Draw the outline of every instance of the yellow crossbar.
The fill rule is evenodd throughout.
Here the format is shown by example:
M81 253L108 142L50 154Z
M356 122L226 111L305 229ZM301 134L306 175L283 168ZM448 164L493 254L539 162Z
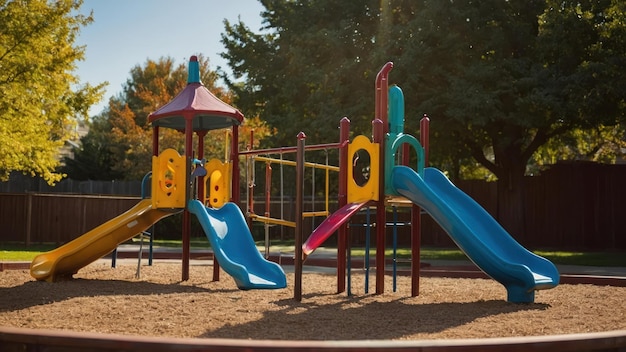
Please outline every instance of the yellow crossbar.
M255 214L251 214L250 216L252 220L270 224L274 224L286 226L295 228L295 222L274 218L257 215Z
M263 161L267 162L287 165L292 166L296 166L296 162L289 160L284 160L273 158L260 156L256 156L255 159L257 161ZM305 162L305 167L311 167L333 171L339 172L339 167L337 166L328 165L308 162Z
M315 217L322 216L326 217L330 214L329 213L328 211L314 211L312 212L303 212L303 217Z

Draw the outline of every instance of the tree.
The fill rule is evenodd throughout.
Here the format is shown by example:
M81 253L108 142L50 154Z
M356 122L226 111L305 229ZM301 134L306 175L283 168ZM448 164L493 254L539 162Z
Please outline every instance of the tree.
M64 176L54 171L59 163L57 157L60 149L71 136L78 117L87 117L88 109L102 97L103 84L94 87L87 84L81 86L77 76L72 73L76 67L76 61L84 59L84 48L74 44L80 29L93 21L92 17L76 14L83 1L65 0L53 1L37 0L9 1L0 0L0 179L6 180L11 172L16 171L43 177L49 184L58 181Z
M476 2L454 2L426 1L404 30L411 35L411 42L396 35L398 42L407 44L397 59L403 86L415 93L417 104L409 102L412 113L427 112L432 116L432 130L437 131L431 140L433 148L470 155L498 178L498 218L514 235L523 236L524 176L530 161L536 151L550 141L576 129L588 130L599 126L613 125L624 119L626 48L623 35L626 28L624 18L625 3L615 0L576 2L535 0L511 0L504 2L495 0Z
M388 60L396 63L389 80L400 85L406 94L406 132L417 131L419 118L426 112L431 118L431 153L433 162L452 169L455 176L465 169L474 171L478 162L498 179L499 199L498 219L516 236L523 236L524 174L538 148L575 129L585 130L613 125L625 118L626 3L619 0L569 1L552 0L418 1L348 2L263 0L265 27L261 33L253 32L240 22L234 25L227 22L222 40L228 50L224 55L236 76L245 79L244 84L230 86L237 94L238 104L254 110L279 132L270 141L288 145L300 129L321 140L337 138L326 131L344 114L353 120L356 132L368 131L373 109L373 84L375 72Z
M622 125L608 126L600 125L595 128L587 130L577 129L570 131L563 135L555 137L539 148L528 168L530 173L539 173L546 168L560 161L567 160L587 161L611 164L616 163L617 157L624 154L623 151L626 146L626 142L624 139L626 132Z
M111 180L122 179L123 173L112 169L113 155L109 149L110 141L108 134L111 127L103 114L92 117L90 124L90 128L88 133L80 139L80 147L73 147L73 157L64 157L63 162L64 165L60 171L68 175L70 179L79 180Z
M228 50L223 54L236 78L244 78L243 84L234 82L225 77L230 89L235 93L235 102L243 110L257 114L277 132L265 141L272 146L295 145L297 133L304 130L308 140L316 143L331 142L338 140L338 133L328 133L338 126L341 118L346 115L351 119L354 132L371 131L370 123L374 109L374 78L381 63L372 63L375 43L372 39L376 35L377 25L378 1L287 1L263 0L265 28L261 33L254 33L242 21L232 24L226 20L222 42Z
M120 179L131 180L138 180L151 170L152 152L152 129L148 122L148 115L170 101L187 85L187 63L176 65L171 57L163 57L156 61L148 59L143 66L137 65L131 69L130 76L119 95L110 99L108 108L100 115L95 117L88 134L81 139L82 147L75 150L73 160L66 159L67 167L62 170L72 178L85 178L87 171L89 179L106 180ZM217 73L209 69L209 60L202 55L198 55L201 81L209 90L226 103L232 103L232 94L217 85ZM205 156L223 156L223 149L226 138L223 131L210 131L209 136L205 138ZM162 128L159 134L161 148L173 148L183 153L184 137L179 131ZM245 145L248 128L256 128L255 138L262 140L269 132L257 118L247 118L241 134L241 143Z

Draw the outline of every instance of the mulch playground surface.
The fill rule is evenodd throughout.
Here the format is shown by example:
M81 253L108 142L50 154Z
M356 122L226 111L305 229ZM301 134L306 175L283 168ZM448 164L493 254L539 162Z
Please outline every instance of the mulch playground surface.
M397 292L392 292L392 276L385 275L385 294L375 295L375 275L369 276L368 293L364 293L366 282L362 269L354 269L350 286L352 295L336 294L336 277L334 273L307 271L303 276L303 295L300 303L293 299L294 274L287 268L288 288L279 290L238 290L233 280L223 271L218 282L212 280L212 261L194 260L190 270L190 280L181 282L181 260L157 261L151 266L142 265L140 278L136 278L136 260L120 260L114 269L109 260L100 260L80 270L72 280L54 283L39 282L30 277L28 270L14 263L4 263L0 268L0 326L36 329L48 329L144 336L249 339L260 340L405 340L452 339L570 334L626 329L626 288L622 281L608 282L583 280L585 275L564 275L561 284L554 289L537 291L534 304L507 303L505 288L470 266L444 267L422 267L419 297L410 297L410 278L404 274L397 277Z

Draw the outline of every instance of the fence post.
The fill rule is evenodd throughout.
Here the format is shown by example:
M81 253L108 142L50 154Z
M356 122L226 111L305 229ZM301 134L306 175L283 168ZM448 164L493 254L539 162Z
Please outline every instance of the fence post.
M31 192L27 192L27 204L26 225L26 238L25 240L26 246L30 246L31 242L32 220L32 202L33 197Z

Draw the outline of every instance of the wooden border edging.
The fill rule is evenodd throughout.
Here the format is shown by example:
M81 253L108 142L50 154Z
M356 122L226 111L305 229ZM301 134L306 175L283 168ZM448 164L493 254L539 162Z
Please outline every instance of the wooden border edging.
M28 270L30 267L30 262L17 262L8 261L4 262L0 262L0 272L7 270Z
M427 352L450 351L544 351L548 352L563 351L621 351L626 349L626 330L564 335L499 338L476 339L439 340L386 341L378 340L336 341L308 341L213 339L190 338L188 339L176 338L119 335L115 334L82 333L67 331L26 329L21 328L0 327L0 350L9 352L14 351L82 351L86 350L98 352L113 351L137 351L142 350L155 352L168 351L271 351L343 351L347 352L358 351L420 351Z

